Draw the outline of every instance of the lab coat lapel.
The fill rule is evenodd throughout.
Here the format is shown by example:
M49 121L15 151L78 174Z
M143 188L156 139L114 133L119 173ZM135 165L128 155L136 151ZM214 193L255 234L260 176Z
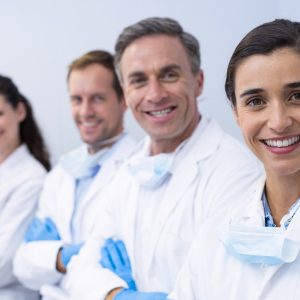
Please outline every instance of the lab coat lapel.
M265 218L262 201L262 195L265 185L266 178L264 174L258 182L257 187L253 192L253 194L248 196L250 200L247 206L242 205L237 208L233 208L230 214L229 223L235 225L239 225L260 226L264 226Z
M122 229L124 232L121 237L121 239L126 238L125 242L128 253L131 260L132 269L136 271L135 265L136 265L135 261L135 257L136 257L134 249L135 249L135 236L136 232L135 231L136 228L137 214L139 197L140 187L138 183L134 180L132 182L132 186L129 191L128 196L126 200L126 214L124 214L124 222L122 222Z
M73 178L69 177L69 180L64 180L62 189L58 189L59 196L56 196L61 199L61 208L59 211L60 216L56 219L52 220L57 224L61 231L60 233L64 240L71 242L72 240L72 236L71 232L70 221L71 221L74 208L75 186L75 182ZM66 174L66 176L71 176L68 174ZM50 217L52 217L51 214Z
M151 245L149 251L149 255L147 258L148 262L145 262L146 270L150 268L153 257L157 243L164 226L173 210L182 198L183 195L186 190L191 184L193 182L199 171L197 163L194 161L186 162L186 167L178 168L167 189L164 197L162 206L158 214L157 220L153 224L152 238L153 242ZM188 176L181 176L186 173L188 170Z
M154 225L151 248L149 251L148 261L146 264L147 271L149 268L154 255L155 249L161 233L169 217L180 201L184 199L184 195L186 191L196 179L200 176L201 162L214 153L218 146L222 137L223 133L214 121L209 121L208 124L204 124L205 128L196 128L200 132L195 132L195 136L192 136L190 141L185 146L179 154L176 160L178 164L171 178L164 197L161 209L159 210L157 221ZM208 136L212 134L216 138L212 139Z

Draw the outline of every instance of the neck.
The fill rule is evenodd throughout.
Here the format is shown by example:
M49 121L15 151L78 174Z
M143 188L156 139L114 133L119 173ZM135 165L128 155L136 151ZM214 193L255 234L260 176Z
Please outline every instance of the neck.
M272 174L268 174L267 171L266 192L268 202L272 215L275 225L279 226L282 218L288 211L291 206L299 199L300 195L300 172L291 175L285 176L279 176Z
M94 154L96 153L104 148L110 148L123 134L123 132L121 132L114 136L104 140L98 141L100 142L95 143L92 145L88 145L88 151L90 154Z
M1 149L0 150L0 164L4 162L8 156L16 150L20 145L20 143L15 143L5 148Z

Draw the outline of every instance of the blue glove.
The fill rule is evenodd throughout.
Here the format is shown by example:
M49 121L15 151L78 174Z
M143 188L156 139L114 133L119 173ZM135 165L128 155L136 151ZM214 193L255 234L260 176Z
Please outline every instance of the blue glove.
M159 292L141 292L135 291L128 289L123 289L115 296L114 296L113 300L167 300L167 294Z
M78 243L80 244L71 244L65 245L62 247L61 254L61 260L64 267L65 268L66 268L72 256L78 254L80 250L83 245L83 243Z
M109 269L125 281L131 290L136 290L136 285L134 280L132 276L132 271L130 261L124 244L122 240L113 241L110 237L105 243L101 250L101 255L102 257L100 261L99 261L102 267Z
M55 224L54 223L50 218L46 218L45 221L42 221L38 218L34 218L32 222L30 224L25 234L24 238L25 242L37 241L52 240L59 240L61 239Z

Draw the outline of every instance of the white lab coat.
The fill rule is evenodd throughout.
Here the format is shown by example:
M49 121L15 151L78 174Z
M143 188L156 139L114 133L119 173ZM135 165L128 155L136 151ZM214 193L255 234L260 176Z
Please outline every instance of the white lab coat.
M136 282L139 290L146 291L153 291L170 292L174 285L176 277L185 259L196 232L203 220L211 215L222 215L221 211L227 207L230 203L242 201L241 194L248 192L250 186L260 172L260 165L253 161L248 152L235 140L223 132L216 122L210 120L200 136L193 140L195 132L180 153L172 176L167 183L162 206L153 222L151 230L145 237L144 241L147 251L138 255L142 255L141 264L137 265L135 259L135 255L139 249L135 248L135 223L139 198L139 186L136 180L130 176L126 164L122 167L111 186L106 211L99 215L99 221L91 238L82 249L79 255L69 265L70 276L64 285L69 294L71 299L99 300L104 299L107 293L115 287L126 287L126 283L117 276L108 270L99 266L100 248L104 239L113 236L122 239L126 246L131 262L134 276L142 274ZM148 211L144 211L145 217Z
M23 239L24 233L36 209L38 198L46 172L42 165L31 155L25 145L21 145L3 162L0 165L0 300L14 300L37 299L38 294L28 290L21 286L13 274L12 269L12 260L17 248L19 247Z
M201 229L197 238L191 249L188 260L180 274L174 292L170 295L168 299L177 300L187 299L192 300L241 300L280 300L284 299L291 300L296 300L300 299L300 254L293 263L288 263L276 266L269 266L262 264L253 264L242 262L228 253L218 237L223 228L228 225L229 221L234 224L258 226L264 226L265 222L264 210L261 199L266 177L263 177L257 185L257 188L251 199L247 205L241 205L233 210L229 215L225 222L216 227L213 220L209 220ZM291 222L285 233L288 238L300 243L300 210L298 210Z
M40 218L50 217L56 225L60 236L62 240L56 241L40 241L23 243L17 252L14 262L14 273L25 286L38 291L44 284L55 285L59 286L62 279L68 276L60 273L56 270L56 259L59 248L64 244L71 243L75 240L78 242L85 241L98 217L96 211L104 206L106 199L102 197L102 193L110 182L123 161L133 150L135 146L135 142L129 135L125 135L115 146L113 151L101 166L100 170L94 179L90 187L79 202L77 209L77 222L81 224L79 232L74 232L72 237L71 230L71 222L74 206L75 181L61 164L57 165L47 177L39 201L39 205L37 215Z

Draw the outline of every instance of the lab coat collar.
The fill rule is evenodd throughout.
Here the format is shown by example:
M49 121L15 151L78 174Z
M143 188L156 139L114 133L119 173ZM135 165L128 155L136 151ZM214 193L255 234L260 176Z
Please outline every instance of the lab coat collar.
M264 190L266 179L265 175L262 175L259 179L257 183L257 188L253 192L253 193L248 196L249 198L248 204L246 206L244 205L245 201L243 201L243 205L233 208L229 214L229 223L233 225L252 226L265 226L265 217L263 205L262 200L262 195Z
M74 179L78 179L86 177L91 173L91 169L96 166L100 164L109 150L109 148L105 148L100 150L96 153L92 155L88 153L87 146L83 146L78 149L66 155L61 158L60 162L63 167Z
M184 149L189 149L195 144L199 145L199 149L192 154L195 160L200 160L204 159L209 156L214 152L215 152L220 143L220 140L224 134L223 130L220 127L217 122L209 118L202 117L200 121L191 136L180 144L174 152L184 153ZM151 140L149 136L146 136L143 140L138 143L135 150L129 158L130 159L134 159L147 156L150 152ZM176 156L181 157L180 159L185 156L181 154Z
M101 169L96 176L87 192L84 196L85 201L80 201L79 206L80 209L84 209L89 202L96 197L98 192L103 190L108 183L112 180L112 178L116 173L118 169L132 150L134 143L133 139L127 134L125 134L109 149L107 154L102 161Z

